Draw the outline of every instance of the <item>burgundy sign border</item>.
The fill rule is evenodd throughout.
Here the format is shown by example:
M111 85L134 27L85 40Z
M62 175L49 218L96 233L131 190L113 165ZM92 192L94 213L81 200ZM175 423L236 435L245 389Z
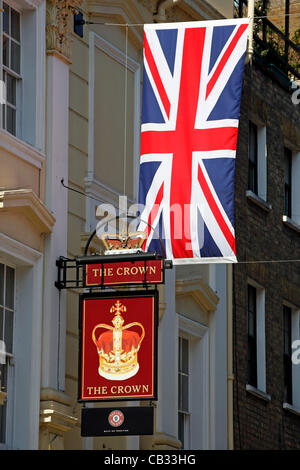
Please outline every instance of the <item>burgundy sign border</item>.
M157 354L158 334L158 323L159 295L157 290L140 290L136 291L125 291L84 293L79 295L79 320L78 324L79 332L79 346L78 369L78 397L77 401L81 403L88 402L110 402L146 400L151 401L157 401L157 364L158 358ZM82 331L83 309L84 300L89 299L96 299L111 298L112 300L124 298L130 298L153 297L154 315L153 336L154 346L153 369L153 394L146 397L137 395L132 397L100 398L82 398Z

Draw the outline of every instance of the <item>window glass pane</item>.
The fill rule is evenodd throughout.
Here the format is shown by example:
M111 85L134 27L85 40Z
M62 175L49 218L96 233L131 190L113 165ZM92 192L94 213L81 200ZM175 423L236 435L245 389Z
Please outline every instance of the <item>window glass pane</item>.
M288 188L286 184L285 187L285 215L291 218L291 193L289 187Z
M6 268L6 292L5 303L6 307L13 309L14 307L14 269L8 266Z
M178 409L181 410L182 410L182 376L180 373L178 376Z
M257 388L257 353L256 346L257 348L256 339L257 341L256 334L256 288L248 284L248 383L253 386Z
M182 367L181 371L187 374L188 374L189 370L188 369L188 348L189 344L187 339L183 338L182 339Z
M284 306L284 353L290 356L291 354L291 309L288 307Z
M258 190L257 186L258 184L257 165L258 151L258 147L257 126L253 122L249 121L249 139L248 146L249 144L248 155L249 160L248 177L248 188L256 194Z
M3 29L8 35L9 33L9 8L7 4L3 3L4 12L3 13Z
M5 443L6 439L5 433L6 427L6 402L4 402L4 405L0 406L0 443ZM0 374L1 387L4 392L7 388L7 366L5 365L1 365L0 363L0 370L1 376Z
M255 164L257 163L257 126L253 123L250 120L249 125L249 160Z
M189 410L189 385L188 380L189 380L188 376L184 375L182 375L182 411L184 411L188 412Z
M2 307L0 307L0 340L4 341L4 333L3 329L4 325L4 311Z
M16 79L9 74L7 74L6 85L6 98L9 103L15 106L16 104Z
M9 39L4 35L2 36L3 40L3 64L8 67L9 67Z
M12 9L11 10L11 36L18 41L20 41L20 14L16 11Z
M184 415L181 413L179 413L178 418L178 439L180 440L182 444L182 448L184 448Z
M5 114L6 108L4 104L2 106L2 124L4 129L6 129L6 123Z
M15 71L15 72L19 74L20 72L20 45L16 43L13 41L11 41L11 69Z
M248 316L248 333L250 336L255 337L256 330L255 326L256 320L255 316L253 312L249 311Z
M290 185L291 179L291 170L292 152L287 148L284 149L285 155L285 182L289 185Z
M7 120L6 127L7 131L14 135L16 134L16 113L15 109L10 108L12 107L7 106L7 110L6 108L7 114Z
M4 291L4 265L0 263L0 305L3 305L3 301L4 301L3 297Z
M6 348L6 352L12 353L13 351L13 312L9 311L10 310L5 310L4 327L4 339Z
M248 287L248 310L254 312L256 311L256 288L250 285Z

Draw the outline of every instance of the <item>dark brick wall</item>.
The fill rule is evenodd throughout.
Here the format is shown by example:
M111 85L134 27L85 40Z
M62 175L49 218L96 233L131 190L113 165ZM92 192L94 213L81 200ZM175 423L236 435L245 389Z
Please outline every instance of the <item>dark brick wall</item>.
M234 266L234 369L235 373L234 392L234 431L235 449L300 449L300 418L283 409L283 300L288 301L300 308L300 263L242 263ZM237 255L239 261L254 261L300 259L300 234L282 224L282 219L284 208L284 170L283 149L285 140L296 146L300 151L300 105L294 105L291 100L291 94L256 64L246 66L241 107L236 167L235 206L235 225L237 241ZM266 337L266 373L267 393L272 397L268 403L246 392L247 374L247 281L248 277L265 287ZM267 127L268 162L267 167L267 200L273 207L268 213L256 205L246 197L248 178L248 121L251 115L260 117Z

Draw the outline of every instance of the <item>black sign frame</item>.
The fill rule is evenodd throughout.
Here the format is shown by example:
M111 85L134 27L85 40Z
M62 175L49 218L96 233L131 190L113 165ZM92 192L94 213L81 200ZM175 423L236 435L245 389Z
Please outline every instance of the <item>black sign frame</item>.
M153 435L154 427L154 406L140 406L138 407L128 407L106 408L82 408L81 423L81 437L112 436L145 435ZM109 424L114 421L110 418L114 416L114 412L117 416L121 416L120 420L117 419L117 425Z

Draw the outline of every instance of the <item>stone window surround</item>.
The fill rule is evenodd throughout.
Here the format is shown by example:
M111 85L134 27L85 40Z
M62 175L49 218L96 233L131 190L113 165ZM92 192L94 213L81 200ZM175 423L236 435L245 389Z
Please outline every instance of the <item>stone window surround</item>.
M284 225L297 232L300 233L300 205L299 203L300 193L298 188L299 184L298 184L300 176L300 151L299 147L295 146L292 142L285 138L284 141L284 146L292 151L292 211L291 218L284 214L282 217L282 221Z
M44 122L45 100L44 91L45 35L45 28L40 26L43 22L43 18L45 14L46 0L0 0L0 12L2 9L3 1L16 10L22 15L21 30L22 43L21 56L21 63L22 89L19 108L22 110L26 109L26 116L23 115L22 121L19 126L18 139L42 152L44 151ZM24 54L30 49L30 60L24 60ZM36 48L29 48L29 44L34 44Z
M265 326L265 288L261 285L249 277L247 280L247 285L253 286L256 290L256 305L257 317L256 321L257 341L257 387L251 387L251 389L246 387L247 391L251 392L256 391L256 395L260 395L262 394L266 397L270 397L266 392L266 349Z
M300 414L300 398L298 393L300 384L300 372L299 365L294 365L293 363L292 368L292 386L293 394L292 392L293 397L292 399L293 403L283 403L283 408L289 411L296 412ZM291 309L292 321L291 328L292 326L292 339L291 337L292 342L299 339L300 333L300 311L299 307L288 301L284 299L283 304Z

